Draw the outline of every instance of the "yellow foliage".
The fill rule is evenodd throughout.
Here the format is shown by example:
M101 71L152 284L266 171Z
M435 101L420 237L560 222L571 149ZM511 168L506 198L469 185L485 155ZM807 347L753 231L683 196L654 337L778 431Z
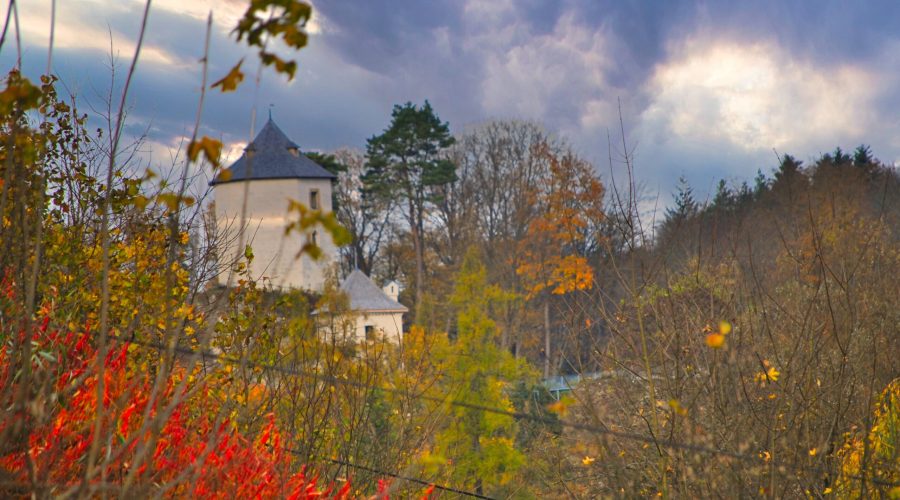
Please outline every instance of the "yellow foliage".
M207 161L214 166L219 166L223 144L219 141L204 135L201 139L191 142L188 146L188 159L192 162L197 162L200 153L202 152Z
M236 90L238 86L244 79L244 74L241 70L243 59L241 59L236 65L229 70L228 74L211 85L211 88L220 87L222 93L230 92Z
M672 410L673 412L679 415L684 416L688 414L687 409L682 406L676 399L671 399L668 401L668 405Z
M718 329L719 327L719 333L723 335L728 335L732 330L732 325L728 322L723 320L719 322Z
M777 382L781 374L768 360L763 360L763 366L765 370L758 373L754 376L754 381L760 385L764 385L769 382Z
M870 496L876 492L887 493L888 499L900 491L886 490L874 482L893 484L900 482L900 379L895 379L884 389L873 411L873 424L867 435L855 434L848 434L844 445L838 451L837 455L841 461L841 474L834 486L841 497L858 497L862 495L860 476L866 477ZM865 468L861 467L865 456Z

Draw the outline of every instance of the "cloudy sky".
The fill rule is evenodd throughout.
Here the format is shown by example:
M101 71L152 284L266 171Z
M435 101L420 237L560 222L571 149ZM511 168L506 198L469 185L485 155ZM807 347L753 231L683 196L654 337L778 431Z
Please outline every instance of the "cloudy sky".
M900 2L756 1L752 2L581 0L315 0L310 45L296 56L301 68L292 83L266 71L258 88L250 78L237 93L211 96L204 112L204 133L224 140L236 153L250 135L253 108L264 118L271 104L276 122L306 150L329 150L344 146L363 147L367 138L385 129L393 104L428 99L455 132L488 119L534 120L566 139L608 179L607 131L618 141L618 102L621 106L629 146L635 148L637 177L666 203L679 175L685 174L700 194L708 192L720 177L735 182L752 179L759 168L768 173L776 164L775 151L808 160L839 145L848 150L865 141L884 162L900 164L900 17ZM200 65L207 13L215 10L210 73L217 78L246 53L228 35L244 8L241 0L155 0L150 14L146 43L130 97L129 133L148 133L151 161L168 162L172 150L193 125L199 91ZM60 0L53 67L68 89L99 110L111 85L111 46L115 61L116 88L121 85L138 31L143 3L136 0ZM38 75L46 64L51 0L23 0L19 9L24 67L27 74ZM0 56L5 69L15 64L15 44L6 43Z

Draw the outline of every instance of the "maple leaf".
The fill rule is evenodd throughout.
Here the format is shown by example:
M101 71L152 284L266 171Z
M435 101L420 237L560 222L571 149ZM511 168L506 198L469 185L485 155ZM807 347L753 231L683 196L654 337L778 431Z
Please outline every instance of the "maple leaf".
M241 66L243 62L243 57L224 77L211 85L211 88L221 87L221 91L224 93L235 91L244 78L244 74L241 70Z

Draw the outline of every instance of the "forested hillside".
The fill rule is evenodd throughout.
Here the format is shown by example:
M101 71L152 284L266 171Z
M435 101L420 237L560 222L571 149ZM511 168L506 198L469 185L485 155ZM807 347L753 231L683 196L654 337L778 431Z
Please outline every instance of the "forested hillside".
M300 259L319 256L314 233L343 244L338 264L322 293L279 289L265 276L251 275L252 243L234 263L220 256L225 233L216 225L205 180L228 175L220 141L200 133L205 95L253 84L244 59L207 81L205 51L196 126L173 165L146 165L125 134L128 79L119 95L110 90L108 115L97 117L53 75L32 81L15 68L3 80L0 101L0 489L2 497L401 498L810 497L899 498L900 483L900 175L865 145L802 162L786 154L751 181L722 182L710 199L700 198L684 180L671 206L656 220L641 213L640 171L621 127L622 155L595 166L539 123L498 119L454 132L429 102L398 104L361 149L308 153L336 175L333 214L284 200L291 217L286 231L308 239ZM292 50L304 47L311 6L299 1L253 1L234 33L238 42L258 53L259 69L290 80L297 69ZM406 285L399 300L409 307L402 343L373 335L357 343L348 298L338 287L339 278L354 269ZM87 124L107 120L97 131Z

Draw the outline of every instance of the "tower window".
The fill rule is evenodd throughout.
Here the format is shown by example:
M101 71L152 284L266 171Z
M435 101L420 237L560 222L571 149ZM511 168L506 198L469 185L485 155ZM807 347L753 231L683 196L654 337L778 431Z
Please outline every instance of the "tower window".
M310 191L309 204L310 209L315 210L319 210L319 192L317 189L313 189Z

